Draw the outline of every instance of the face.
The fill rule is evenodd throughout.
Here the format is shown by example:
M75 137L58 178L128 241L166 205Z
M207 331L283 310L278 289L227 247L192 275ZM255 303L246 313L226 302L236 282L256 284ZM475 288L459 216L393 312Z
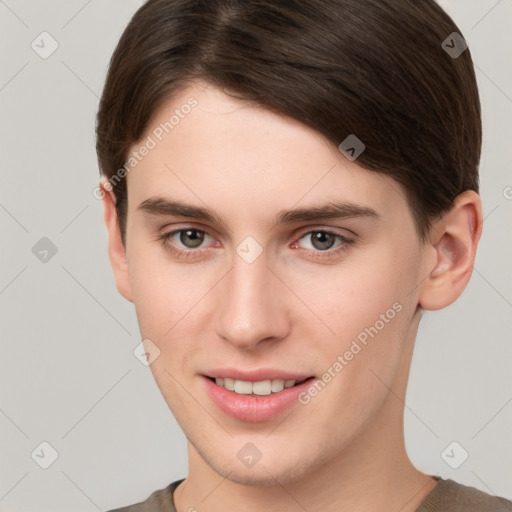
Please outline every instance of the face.
M403 368L403 353L414 338L417 321L417 287L424 269L422 249L403 190L392 179L361 168L318 133L298 122L229 97L215 89L192 86L164 105L158 112L141 142L132 148L139 154L127 176L128 200L125 296L134 302L142 336L150 353L159 354L150 366L160 390L195 451L219 474L249 485L294 481L322 465L344 456L380 415L389 392L382 382L392 383Z

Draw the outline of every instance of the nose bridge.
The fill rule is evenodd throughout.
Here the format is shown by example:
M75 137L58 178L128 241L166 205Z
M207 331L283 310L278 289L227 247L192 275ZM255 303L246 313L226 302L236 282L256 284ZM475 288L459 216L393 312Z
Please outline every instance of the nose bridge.
M254 252L256 248L248 240L247 244L241 243L233 255L233 263L222 288L219 306L217 324L218 334L231 343L248 348L256 345L263 340L280 338L285 336L289 325L284 298L278 292L273 274L268 268L268 258L261 248L258 255Z

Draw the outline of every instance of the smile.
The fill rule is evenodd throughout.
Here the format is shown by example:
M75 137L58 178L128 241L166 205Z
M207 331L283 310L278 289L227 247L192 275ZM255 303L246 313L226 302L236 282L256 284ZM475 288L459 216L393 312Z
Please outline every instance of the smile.
M210 379L218 385L229 391L233 391L237 394L244 395L253 395L264 396L283 391L284 389L292 387L304 381L302 380L298 382L292 379L291 380L275 379L272 380L268 379L255 382L241 380L230 378L214 378Z
M224 376L222 377L203 376L202 380L206 394L222 413L235 419L247 422L259 422L271 420L282 414L291 407L298 403L298 396L307 389L315 378L313 377L305 378L301 376L296 379L271 378L259 380L243 380Z

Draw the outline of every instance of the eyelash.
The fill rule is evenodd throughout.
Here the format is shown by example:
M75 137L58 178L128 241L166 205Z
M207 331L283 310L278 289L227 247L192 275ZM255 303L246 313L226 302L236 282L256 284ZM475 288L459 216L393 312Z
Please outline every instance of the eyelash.
M355 240L330 230L322 229L314 229L302 233L292 244L298 243L304 237L313 233L321 233L335 236L342 243L334 248L327 249L323 251L319 250L315 250L303 249L310 253L310 257L314 259L328 259L337 256L348 249L350 245L354 244ZM185 259L193 258L201 255L206 248L183 250L185 249L179 249L168 241L176 234L189 230L201 232L209 236L205 230L192 227L184 227L158 236L158 239L166 250L180 258Z
M352 245L356 242L354 238L350 238L334 231L326 229L314 229L308 231L302 232L293 243L293 245L298 244L299 241L307 235L310 235L314 233L321 233L331 235L341 242L338 246L324 250L306 249L302 249L308 253L310 258L321 260L321 259L326 260L337 257L347 250Z
M170 243L170 239L176 234L189 230L201 232L207 234L206 231L197 228L191 227L184 227L158 236L158 238L161 242L165 250L183 259L187 259L196 257L202 253L206 248L196 249L191 249L185 250L181 249L177 249L175 245Z

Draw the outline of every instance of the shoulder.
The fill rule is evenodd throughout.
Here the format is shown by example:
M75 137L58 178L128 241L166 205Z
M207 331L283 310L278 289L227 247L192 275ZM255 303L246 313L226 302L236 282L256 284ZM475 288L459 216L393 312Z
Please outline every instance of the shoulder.
M505 512L512 511L512 501L485 493L473 487L466 486L458 483L452 480L447 480L439 479L437 484L417 510L417 512Z
M176 512L173 499L173 493L175 489L183 480L179 480L168 485L166 488L154 491L145 501L113 510L107 512Z

